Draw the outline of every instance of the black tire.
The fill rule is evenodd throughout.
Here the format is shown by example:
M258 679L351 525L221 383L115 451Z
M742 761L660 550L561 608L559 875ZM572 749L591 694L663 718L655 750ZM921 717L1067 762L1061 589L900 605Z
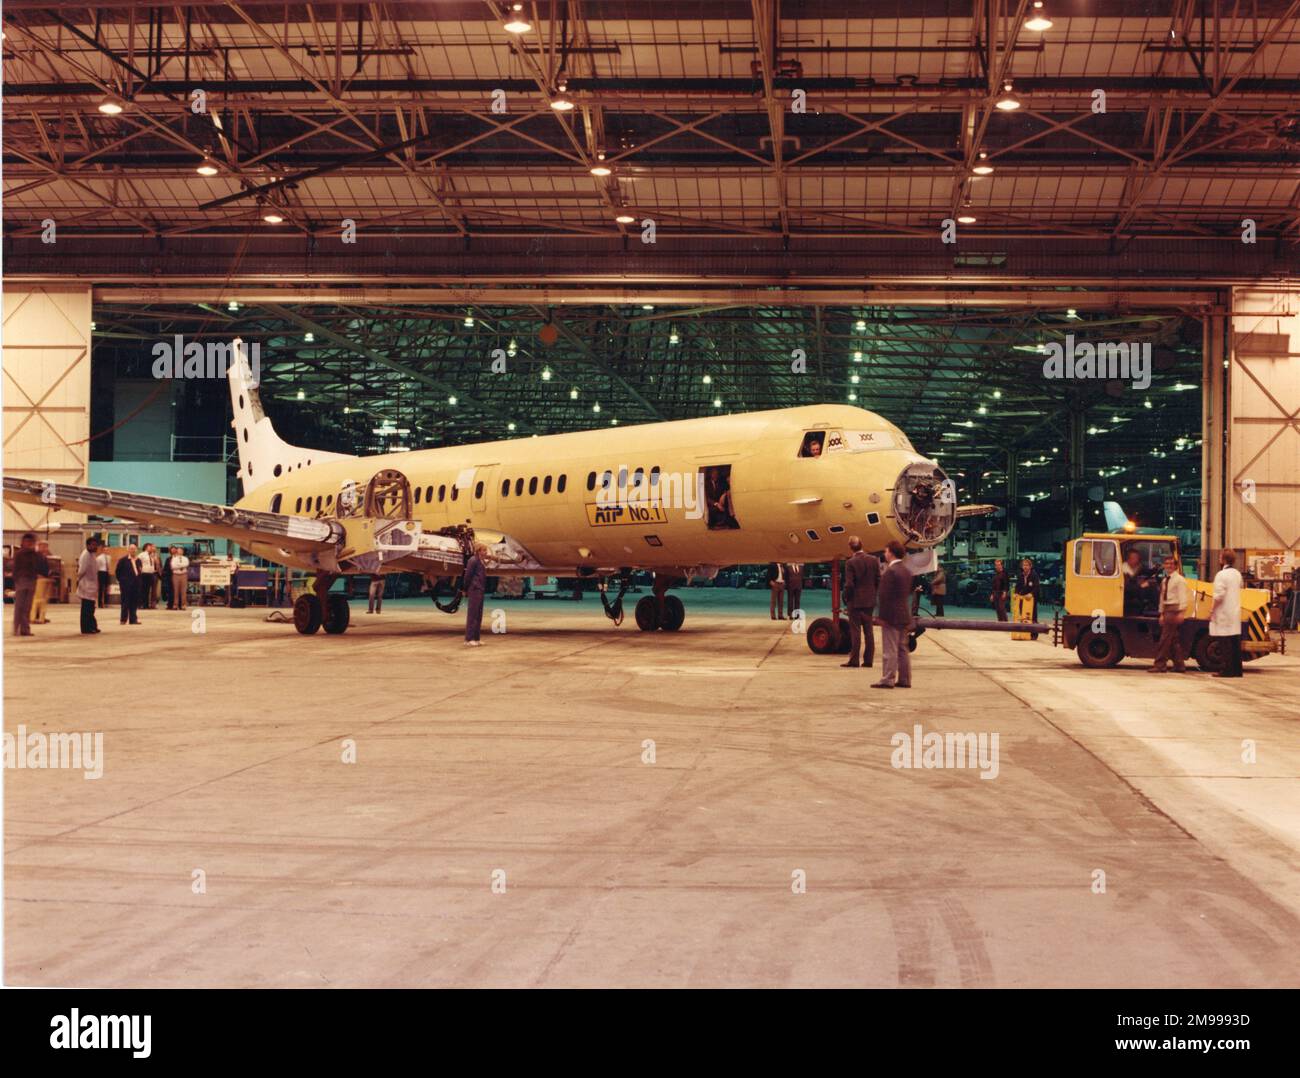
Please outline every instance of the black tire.
M678 631L684 622L685 610L683 601L675 595L666 595L664 599L663 617L660 626L662 630L672 632Z
M303 594L295 601L293 611L293 619L296 630L301 634L306 635L314 634L320 629L322 622L322 615L320 602L314 594Z
M1101 633L1085 630L1079 640L1076 649L1080 661L1085 667L1096 669L1114 667L1123 659L1125 654L1122 640L1117 632L1112 629Z
M834 624L830 618L823 617L814 620L808 627L806 631L806 638L809 648L813 653L822 655L836 653L838 649L834 631Z
M635 618L638 629L642 631L653 631L660 627L656 602L652 596L643 596L637 603L635 609Z
M1192 656L1200 669L1212 673L1217 673L1225 669L1227 661L1227 647L1225 638L1211 636L1207 633L1203 633L1195 642L1192 649Z
M342 595L329 595L327 598L326 613L324 618L323 627L326 633L335 635L344 633L348 627L350 620L350 606L346 597Z

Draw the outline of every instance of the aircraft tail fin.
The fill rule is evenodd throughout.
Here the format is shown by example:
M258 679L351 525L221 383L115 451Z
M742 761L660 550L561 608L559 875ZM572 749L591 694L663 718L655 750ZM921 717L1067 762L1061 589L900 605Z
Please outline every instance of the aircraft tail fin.
M248 495L262 485L292 471L297 471L328 460L349 459L348 455L314 450L290 445L279 437L265 413L260 400L260 347L253 344L253 363L249 361L248 348L240 338L232 343L227 372L233 413L232 425L238 446L240 476L244 495Z
M1112 532L1120 532L1124 530L1127 523L1127 517L1118 502L1112 501L1103 501L1103 508L1104 518L1108 530Z

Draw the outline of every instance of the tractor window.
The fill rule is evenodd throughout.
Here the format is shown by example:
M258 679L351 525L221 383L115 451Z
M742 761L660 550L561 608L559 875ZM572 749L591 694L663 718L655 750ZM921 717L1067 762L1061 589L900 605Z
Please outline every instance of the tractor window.
M1128 557L1130 551L1137 550L1141 556L1141 568L1148 571L1155 572L1162 570L1164 558L1176 552L1175 544L1169 539L1136 539L1124 542L1124 557Z
M825 438L825 431L809 431L804 437L798 455L805 458L813 458L820 457L823 451Z
M1118 575L1118 546L1113 540L1080 540L1075 543L1075 558L1074 571L1077 576L1092 577L1114 577Z

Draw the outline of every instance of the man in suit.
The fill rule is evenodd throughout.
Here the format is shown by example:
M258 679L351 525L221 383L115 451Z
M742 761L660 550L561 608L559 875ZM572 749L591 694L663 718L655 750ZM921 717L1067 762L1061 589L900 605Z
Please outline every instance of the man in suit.
M78 561L77 594L81 601L80 630L82 634L95 634L100 632L96 619L96 611L99 592L99 540L93 536L86 540L86 548L81 554Z
M139 625L137 610L139 599L139 589L141 574L136 545L132 544L127 549L127 553L120 558L116 566L115 573L119 586L120 624Z
M1001 559L996 559L994 565L994 572L991 583L990 602L996 612L997 620L1001 622L1007 621L1007 607L1010 588L1009 576Z
M871 669L874 662L874 641L873 616L881 575L880 560L864 551L859 536L850 536L849 546L852 553L845 566L845 599L849 617L851 647L849 660L841 665L848 668L855 668L861 665ZM859 644L863 639L862 662L859 664Z
M49 577L49 567L46 558L38 553L35 534L29 532L22 536L19 549L13 559L14 605L13 627L14 635L31 636L30 615L39 579Z
M1186 673L1185 658L1181 638L1181 632L1189 597L1189 590L1181 572L1178 557L1171 555L1164 560L1165 576L1160 588L1159 619L1161 630L1157 653L1153 664L1147 672L1165 673L1168 662L1172 657L1174 672Z
M788 563L783 566L786 584L787 608L791 619L796 618L796 612L801 609L801 596L803 584L803 565Z
M769 563L766 580L770 590L770 616L772 620L784 619L784 600L786 583L784 567L780 562Z
M1023 558L1014 585L1014 591L1016 595L1027 595L1032 597L1032 606L1031 621L1037 622L1037 608L1041 585L1039 576L1033 566L1032 560L1028 558ZM1038 633L1031 633L1031 640L1037 640Z
M900 542L892 539L885 551L886 564L880 578L878 615L882 625L882 680L872 684L873 688L911 688L911 676L908 640L911 622L910 603L912 588L912 574L903 561L905 550Z
M487 546L476 542L473 553L466 564L463 582L463 589L468 600L466 619L465 641L467 646L481 646L480 634L486 584L485 558Z
M1235 567L1236 553L1230 549L1220 551L1220 568L1213 581L1213 601L1209 619L1209 635L1225 641L1226 661L1223 669L1213 675L1218 678L1238 678L1243 677L1241 647L1241 591L1243 584L1242 574Z

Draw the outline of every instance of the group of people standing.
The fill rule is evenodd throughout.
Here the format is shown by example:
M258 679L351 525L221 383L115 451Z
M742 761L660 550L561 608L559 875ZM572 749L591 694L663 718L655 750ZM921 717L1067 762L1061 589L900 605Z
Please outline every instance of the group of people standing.
M770 618L776 620L793 619L801 608L801 596L803 588L803 566L798 564L773 562L769 564L766 576L766 580L770 590Z
M882 632L882 676L872 687L886 689L911 687L911 671L908 645L912 618L913 575L904 562L905 550L899 541L891 541L885 549L883 561L864 551L860 538L852 536L849 540L851 555L845 565L845 595L850 631L850 656L843 666L847 668L873 668L875 653L874 624L879 621Z
M113 572L119 585L120 624L139 625L138 610L155 608L160 590L166 592L169 609L186 609L190 560L180 545L172 546L165 564L153 543L147 543L141 551L132 543L118 560ZM96 609L107 605L109 582L109 557L98 537L89 537L78 561L77 595L81 602L80 631L84 634L100 633L96 618Z
M1023 558L1018 572L1014 578L1007 572L1002 559L995 559L993 576L990 587L990 604L995 610L997 621L1007 622L1011 595L1031 596L1033 601L1030 621L1037 622L1037 609L1041 588L1041 581L1031 559Z

